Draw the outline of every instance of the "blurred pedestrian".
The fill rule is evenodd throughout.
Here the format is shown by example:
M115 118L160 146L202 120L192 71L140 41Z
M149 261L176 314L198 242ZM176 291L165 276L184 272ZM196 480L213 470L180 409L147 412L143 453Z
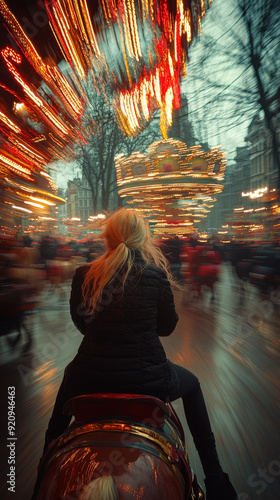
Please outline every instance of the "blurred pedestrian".
M183 245L183 241L179 239L179 236L174 236L166 241L162 247L163 252L170 265L171 271L173 276L177 279L179 283L183 281L183 278L181 274L181 250Z
M31 247L32 245L32 240L29 234L24 234L23 237L23 246L26 247Z
M45 261L55 259L57 252L58 245L58 241L54 238L49 236L50 235L47 235L42 238L39 248L42 260Z

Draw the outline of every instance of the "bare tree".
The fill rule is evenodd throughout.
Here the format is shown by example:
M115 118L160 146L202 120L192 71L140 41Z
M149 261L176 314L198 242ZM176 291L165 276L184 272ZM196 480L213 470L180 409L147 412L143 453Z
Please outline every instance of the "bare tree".
M126 137L120 130L117 124L112 107L108 103L104 96L93 91L93 89L88 88L87 91L90 104L85 114L84 121L93 132L87 143L76 148L76 160L81 169L83 175L86 179L89 185L92 194L94 211L96 212L98 199L101 200L101 207L104 212L110 209L114 209L120 200L118 198L114 157L123 152L127 157L135 150L144 152L150 143L162 137L160 132L158 116L148 124L146 129L135 137Z
M200 117L203 110L201 122L205 121L203 115L212 118L219 128L223 120L224 127L233 128L246 117L252 119L255 114L262 111L272 140L274 167L278 172L278 188L280 180L279 142L277 139L276 126L277 100L280 96L280 71L279 64L280 42L279 32L280 24L280 12L278 0L232 0L230 9L222 2L218 1L214 10L208 12L208 17L212 18L212 32L202 36L200 43L195 50L199 49L200 57L189 72L196 78L197 90L196 96L190 93L189 100L196 100L196 105L192 107ZM217 31L222 27L223 32L217 36ZM194 120L192 115L192 121L199 123L200 119Z

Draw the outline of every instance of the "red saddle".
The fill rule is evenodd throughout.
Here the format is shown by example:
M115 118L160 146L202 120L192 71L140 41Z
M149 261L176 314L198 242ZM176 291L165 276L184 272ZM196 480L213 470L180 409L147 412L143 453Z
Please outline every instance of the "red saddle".
M123 418L127 418L138 421L153 427L163 427L166 417L173 419L173 415L169 406L159 399L151 396L130 394L109 393L93 394L77 396L67 401L64 407L64 414L74 416L77 423L86 422L86 421L109 417L110 418L115 417L119 419Z

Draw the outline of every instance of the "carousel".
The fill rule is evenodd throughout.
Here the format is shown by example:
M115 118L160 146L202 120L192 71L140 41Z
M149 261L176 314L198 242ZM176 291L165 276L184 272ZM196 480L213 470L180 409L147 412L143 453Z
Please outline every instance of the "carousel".
M195 233L197 230L195 225L200 222L202 218L206 217L216 200L215 196L223 190L222 182L226 165L225 153L217 147L205 151L199 146L193 146L189 148L181 141L173 139L167 139L154 142L149 146L147 155L135 151L127 158L122 154L117 157L115 162L119 197L123 199L127 207L140 212L148 218L153 233L158 237L174 235L181 236Z
M64 204L66 201L58 195L58 189L50 175L43 169L39 172L28 170L27 173L18 169L19 167L24 168L14 158L13 162L17 165L17 170L10 171L10 165L2 163L0 170L0 192L1 196L0 200L1 216L0 226L2 235L11 236L17 233L23 233L25 228L32 233L33 229L37 233L49 231L53 229L53 225L57 220L55 209L58 205Z

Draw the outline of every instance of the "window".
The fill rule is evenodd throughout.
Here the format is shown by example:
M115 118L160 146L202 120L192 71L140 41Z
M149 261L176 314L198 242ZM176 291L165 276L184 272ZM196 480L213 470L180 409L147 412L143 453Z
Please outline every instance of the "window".
M256 171L258 175L260 172L260 156L257 157L256 168L257 166Z
M264 173L264 158L263 154L260 158L260 172L263 173Z

